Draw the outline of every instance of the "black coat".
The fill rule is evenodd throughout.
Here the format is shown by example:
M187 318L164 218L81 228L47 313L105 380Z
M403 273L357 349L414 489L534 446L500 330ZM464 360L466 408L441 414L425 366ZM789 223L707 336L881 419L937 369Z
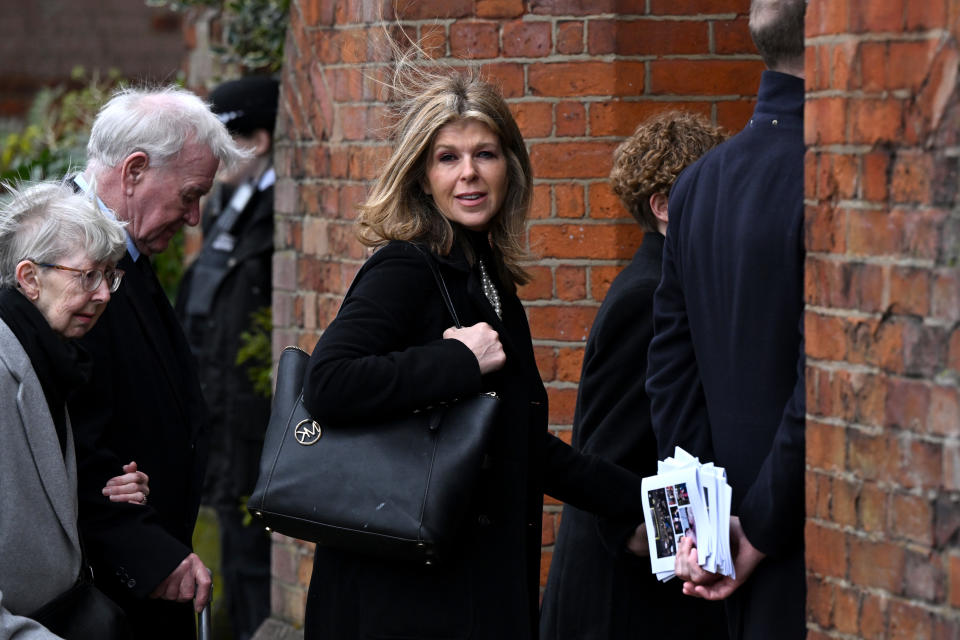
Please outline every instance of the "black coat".
M154 296L155 276L142 272L127 253L118 265L127 273L96 326L81 340L94 357L94 374L88 387L76 393L69 407L77 444L81 532L95 573L96 583L126 610L137 638L177 639L194 637L192 604L147 599L154 588L168 576L191 551L191 538L198 510L207 446L206 414L191 353L163 291ZM147 506L111 502L100 493L108 478L120 474L122 465L133 460L150 478L151 492Z
M176 310L196 359L200 382L209 411L211 444L203 495L203 504L234 509L241 497L250 495L256 480L266 425L269 419L270 398L256 393L248 374L248 366L235 364L242 333L251 330L251 313L271 306L272 288L273 220L273 201L274 187L254 193L231 231L236 240L232 251L225 252L226 272L219 286L211 297L208 315L195 315L187 312L187 303L194 289L194 279L202 254L185 272L178 291ZM204 213L204 234L210 233L217 218L207 209ZM221 194L221 202L229 201L230 192ZM203 252L213 250L205 243Z
M677 582L661 583L651 571L650 560L636 557L625 550L625 540L632 531L628 523L610 521L565 504L541 610L540 637L544 640L594 640L642 638L648 633L669 634L673 637L725 638L726 626L722 605L684 596ZM614 280L592 326L585 350L573 427L573 448L611 461L643 477L657 473L657 445L651 425L649 400L645 391L647 349L653 334L653 295L660 279L663 235L648 231L630 264Z
M754 116L742 132L712 150L681 174L670 193L670 219L664 251L663 276L654 301L656 334L650 347L648 389L661 457L679 444L698 457L725 466L733 492L732 513L740 516L745 533L753 545L769 556L729 601L728 614L733 638L803 637L805 628L803 559L805 394L802 320L804 260L803 235L803 80L767 70L763 75Z
M437 260L463 327L485 320L499 332L508 361L502 370L481 377L476 358L462 342L440 338L452 322L424 257L409 244L394 242L379 250L360 270L338 314L322 336L310 360L304 386L305 404L320 421L347 421L410 410L490 389L500 394L499 420L478 490L458 541L462 553L435 567L411 566L318 547L307 605L306 637L319 639L392 638L471 638L475 640L535 637L538 590L543 492L613 516L641 519L639 479L601 460L578 455L547 431L547 397L536 367L526 316L518 298L500 285L504 321L499 320L482 292L479 278L456 243L450 255Z

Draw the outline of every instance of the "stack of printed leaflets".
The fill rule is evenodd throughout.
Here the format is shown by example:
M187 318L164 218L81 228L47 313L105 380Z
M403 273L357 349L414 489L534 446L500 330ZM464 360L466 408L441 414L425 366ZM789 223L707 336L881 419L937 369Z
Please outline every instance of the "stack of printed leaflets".
M730 506L732 491L726 480L726 470L711 463L701 464L699 460L681 448L676 446L674 456L658 462L658 475L643 478L641 488L647 502L646 525L652 570L662 582L674 577L674 563L680 539L685 536L692 537L697 550L698 563L704 570L736 578L729 543Z

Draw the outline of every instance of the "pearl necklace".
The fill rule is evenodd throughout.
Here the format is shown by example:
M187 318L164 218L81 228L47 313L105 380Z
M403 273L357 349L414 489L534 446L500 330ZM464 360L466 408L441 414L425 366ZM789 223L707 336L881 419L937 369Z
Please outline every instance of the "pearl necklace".
M478 260L480 272L480 276L483 292L493 308L498 318L502 319L502 307L500 297L487 271L485 264L482 260Z

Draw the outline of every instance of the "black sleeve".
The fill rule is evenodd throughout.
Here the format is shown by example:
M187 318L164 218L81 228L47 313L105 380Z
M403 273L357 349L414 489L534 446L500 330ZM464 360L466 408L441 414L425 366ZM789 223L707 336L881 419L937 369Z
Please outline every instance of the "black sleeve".
M435 281L423 257L412 249L408 252L392 251L386 256L374 256L372 264L361 270L335 319L324 332L310 358L304 380L304 404L318 420L334 422L369 419L425 407L438 402L478 393L481 389L481 376L477 358L461 341L442 339L442 329L427 330L432 318L445 318L447 313Z
M150 505L136 505L112 502L100 492L108 479L122 473L122 466L132 460L116 450L116 443L122 442L117 432L139 428L137 415L117 415L115 394L126 392L114 381L111 363L121 356L114 337L125 328L110 322L116 317L104 314L98 326L83 339L83 344L93 355L94 369L92 380L70 399L69 413L75 438L78 470L78 492L80 503L80 525L86 552L95 568L98 580L120 578L135 596L145 599L187 556L192 550L165 530L159 521L159 513ZM140 468L151 475L151 490L163 492L163 487L158 487L156 470ZM146 379L138 384L150 384Z
M651 427L649 399L645 390L648 347L653 334L652 301L656 283L652 278L642 278L609 295L603 306L603 312L591 331L581 376L575 430L582 436L577 445L585 453L599 456L643 477L656 473L657 452L656 443ZM637 523L635 518L623 519L597 517L596 522L597 534L607 549L615 555L624 552L626 543Z
M702 461L715 460L705 399L690 330L682 282L681 263L677 241L685 194L685 173L680 176L670 194L670 218L664 246L661 281L654 295L654 336L649 347L646 389L650 399L653 429L658 443L658 459L673 455L674 447L678 445Z
M578 452L561 440L548 432L544 432L545 461L544 466L544 492L579 509L604 517L629 522L634 527L643 520L641 478L627 470L598 456Z
M801 337L797 362L797 379L792 393L785 407L770 450L765 459L756 478L743 498L739 512L744 533L753 546L771 556L793 548L802 537L804 518L805 436L805 342L803 338L803 321L801 315L800 328Z

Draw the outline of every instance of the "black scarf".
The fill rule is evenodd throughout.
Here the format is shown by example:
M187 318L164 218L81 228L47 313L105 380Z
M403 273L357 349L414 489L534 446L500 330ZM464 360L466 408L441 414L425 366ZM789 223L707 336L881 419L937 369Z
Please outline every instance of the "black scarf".
M79 386L89 380L92 370L92 358L76 341L63 339L53 331L38 308L16 289L4 286L0 291L0 317L17 338L28 356L42 388L56 429L62 453L66 452L66 418L65 405L72 392Z
M498 290L502 294L512 295L516 293L516 287L500 256L498 251L491 246L489 232L471 230L455 223L453 224L458 239L471 267L478 271L477 260L483 260L487 266L489 275Z
M458 234L469 244L475 259L482 259L486 262L493 262L493 251L489 239L489 233L486 231L479 231L473 230L457 225L455 228Z

